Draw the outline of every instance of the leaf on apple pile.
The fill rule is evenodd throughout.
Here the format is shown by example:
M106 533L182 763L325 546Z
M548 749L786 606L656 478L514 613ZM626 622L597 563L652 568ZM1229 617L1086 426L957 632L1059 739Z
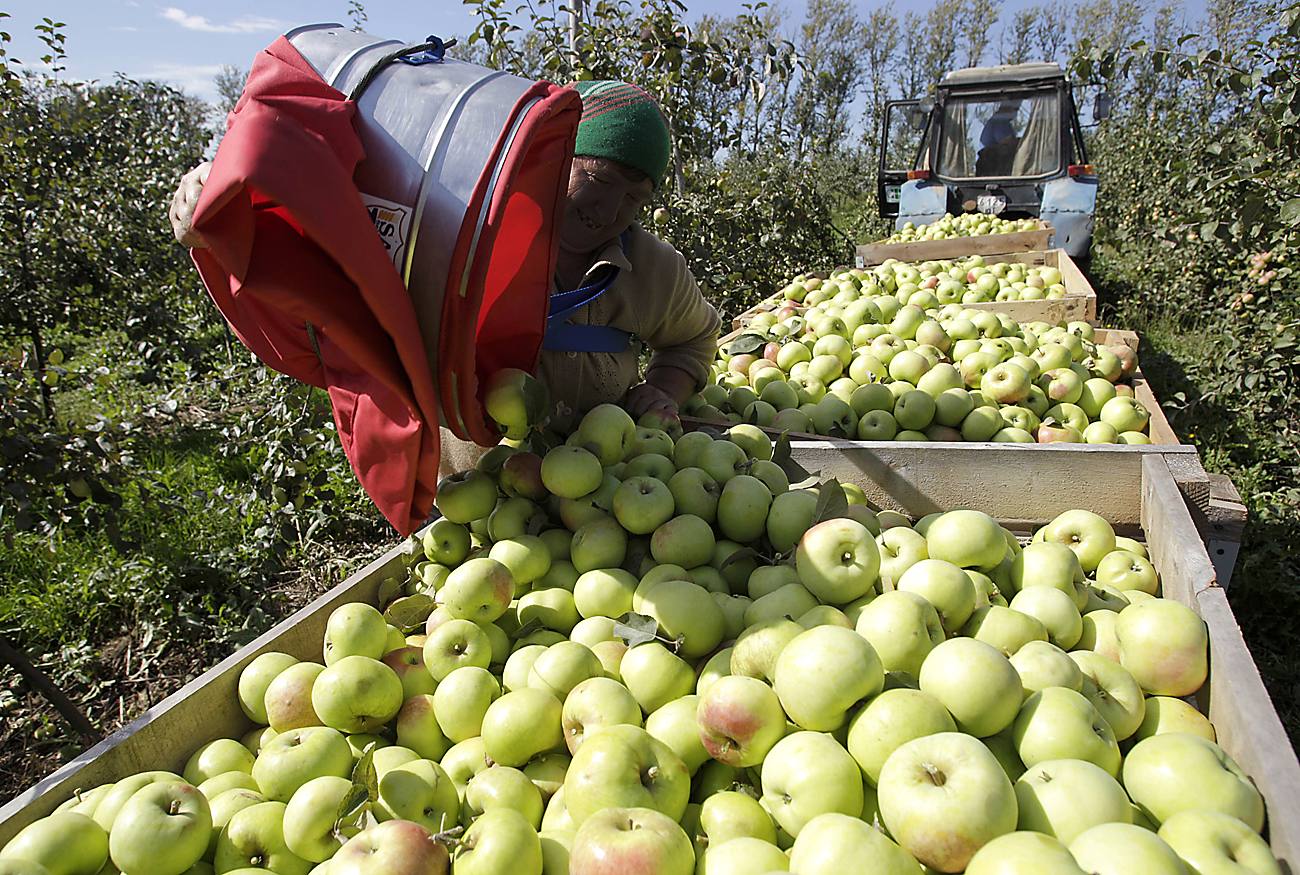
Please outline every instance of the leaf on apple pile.
M657 641L666 645L675 653L679 651L684 641L684 635L679 635L676 640L664 638L658 634L658 623L653 617L630 611L617 618L612 630L613 634L620 639L630 648L646 643Z
M378 605L385 605L389 604L405 592L406 578L409 574L409 569L402 577L392 576L383 578L378 585L376 599Z
M733 563L751 558L766 558L760 553L752 547L741 547L728 556L719 568L719 572L724 570Z
M699 431L709 435L713 440L723 440L728 438L718 429L710 425L703 425L698 428Z
M373 765L373 752L377 745L372 742L365 747L352 772L352 786L341 802L337 813L334 828L335 835L342 841L346 841L347 837L341 833L346 828L352 826L365 826L362 822L370 811L372 803L378 799L378 780L376 771Z
M429 616L436 608L436 602L426 594L417 594L396 599L387 608L384 613L385 620L391 625L403 630L404 634L409 634L418 628L422 628Z
M788 434L788 430L783 430L773 443L773 450L772 461L778 465L783 467L791 459L791 449Z
M527 637L536 631L540 630L544 626L540 618L533 618L516 629L510 636L512 640L519 640Z
M728 354L732 356L751 353L761 349L767 344L767 336L756 334L744 334L733 340L728 347Z
M844 517L847 513L848 501L841 484L835 477L829 477L819 486L818 500L813 517L812 526L826 520Z

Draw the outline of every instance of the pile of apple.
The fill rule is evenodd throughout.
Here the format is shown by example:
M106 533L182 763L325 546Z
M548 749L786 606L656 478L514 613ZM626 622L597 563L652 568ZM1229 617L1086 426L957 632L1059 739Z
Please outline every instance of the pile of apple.
M978 213L964 213L958 216L946 212L943 217L927 224L917 225L912 221L905 222L899 230L880 243L895 243L1008 233L1032 230L1039 228L1037 220L1031 219L1012 220Z
M984 512L958 508L912 521L897 512L869 510L861 487L831 481L790 485L767 436L752 424L683 434L672 418L650 413L639 423L607 404L587 413L567 443L535 452L526 440L492 449L476 468L445 478L436 495L441 517L424 530L401 575L381 585L378 604L347 603L329 616L320 662L263 652L240 675L237 698L253 729L200 746L180 772L150 771L81 792L0 849L3 875L174 875L208 873L316 875L690 875L900 873L1274 873L1260 793L1216 741L1211 723L1185 700L1207 680L1207 626L1191 608L1159 596L1159 580L1143 546L1089 511L1067 511L1022 541Z
M856 280L862 293L871 296L885 294L894 295L903 303L914 303L926 309L953 303L974 304L1027 300L1053 300L1065 297L1068 292L1059 269L1048 265L1036 265L1001 261L990 264L982 255L971 255L960 261L942 260L907 264L891 258L868 271L863 268L841 269L826 282L814 275L800 275L783 287L773 300L816 304L830 299L845 283L846 278Z
M1136 352L1127 346L1097 344L1094 326L1086 322L1020 324L1006 315L952 303L928 309L910 293L908 304L891 294L868 295L857 274L845 270L818 287L816 305L790 303L775 312L758 312L740 336L720 346L711 383L690 399L683 412L701 418L749 423L796 432L864 440L1147 443L1150 414L1127 381L1137 370Z

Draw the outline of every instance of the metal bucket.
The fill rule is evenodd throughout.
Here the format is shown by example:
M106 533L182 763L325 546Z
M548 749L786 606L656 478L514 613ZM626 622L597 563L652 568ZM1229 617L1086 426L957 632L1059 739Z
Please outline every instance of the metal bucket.
M339 24L315 24L292 29L284 36L328 84L350 96L365 81L357 100L357 126L366 155L353 178L411 296L432 372L440 390L442 422L460 437L486 445L497 442L478 401L481 384L495 368L511 366L534 371L539 355L556 254L556 235L565 196L579 106L576 93L448 57L389 62L406 44L351 30Z

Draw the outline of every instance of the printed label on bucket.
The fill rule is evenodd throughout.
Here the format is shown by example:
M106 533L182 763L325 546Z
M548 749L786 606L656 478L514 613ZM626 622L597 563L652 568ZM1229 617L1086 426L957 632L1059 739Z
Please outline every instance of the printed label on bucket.
M400 272L403 265L406 244L409 239L409 226L413 208L409 206L397 203L364 192L360 194L378 233L395 265Z

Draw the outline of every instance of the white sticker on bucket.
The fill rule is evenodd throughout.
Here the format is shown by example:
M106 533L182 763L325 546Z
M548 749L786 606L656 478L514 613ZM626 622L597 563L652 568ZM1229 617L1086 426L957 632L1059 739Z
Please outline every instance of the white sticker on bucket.
M361 197L380 237L399 272L403 267L404 252L409 236L409 223L414 208L362 192Z

